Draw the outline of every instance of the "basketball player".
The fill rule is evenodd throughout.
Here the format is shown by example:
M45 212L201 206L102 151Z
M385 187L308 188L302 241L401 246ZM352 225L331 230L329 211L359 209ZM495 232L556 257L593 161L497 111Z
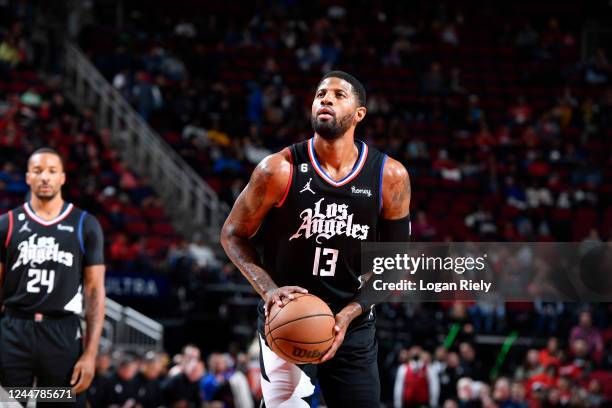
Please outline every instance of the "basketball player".
M267 157L256 167L248 184L237 200L223 228L221 242L228 255L263 298L259 308L262 385L265 407L307 407L314 390L314 377L318 378L328 407L379 407L379 384L374 314L359 288L363 279L360 272L360 243L372 241L408 241L410 232L409 210L410 186L408 173L401 164L353 137L355 128L366 116L366 98L364 86L351 75L341 71L334 71L325 75L317 87L312 107L313 137ZM318 365L294 365L283 360L270 350L263 336L264 315L274 302L281 306L283 298L293 298L292 293L307 293L319 296L330 305L336 319L335 340ZM264 252L262 262L250 240L263 224Z
M32 387L35 378L38 387L73 387L80 406L84 406L84 394L94 375L95 361L103 324L105 295L104 282L103 236L100 224L93 216L62 200L61 190L66 178L62 161L55 149L43 148L34 152L28 160L26 181L30 188L30 200L0 217L0 293L0 303L4 308L4 317L0 322L0 384L4 387ZM85 316L87 327L83 342L79 317L85 301Z

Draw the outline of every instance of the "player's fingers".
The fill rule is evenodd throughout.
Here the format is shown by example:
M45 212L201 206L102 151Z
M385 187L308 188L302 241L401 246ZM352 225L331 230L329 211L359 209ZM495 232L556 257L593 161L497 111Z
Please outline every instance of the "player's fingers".
M288 289L289 289L293 292L300 293L306 293L308 292L307 289L297 286L289 286Z
M72 386L76 386L75 385L81 376L81 368L79 364L78 364L74 367L70 383Z
M325 355L321 358L320 362L322 363L329 360L330 359L334 356L337 350L338 346L336 343L336 341L335 340L332 344L332 345Z
M78 382L77 383L74 387L75 391L76 394L80 394L86 390L91 380L89 373L87 373L84 369L82 372L81 370L81 375Z

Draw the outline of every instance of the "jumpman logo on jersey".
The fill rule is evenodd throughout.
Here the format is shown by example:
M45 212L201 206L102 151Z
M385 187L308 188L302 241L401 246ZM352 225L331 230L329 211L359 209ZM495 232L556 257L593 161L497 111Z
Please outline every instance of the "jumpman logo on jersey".
M19 230L18 233L25 232L30 232L31 234L32 230L29 227L28 223L30 222L28 221L26 221Z
M307 183L306 183L304 187L300 192L301 193L306 192L304 191L309 191L313 194L315 194L315 192L311 189L310 184L312 180L312 178L311 177Z

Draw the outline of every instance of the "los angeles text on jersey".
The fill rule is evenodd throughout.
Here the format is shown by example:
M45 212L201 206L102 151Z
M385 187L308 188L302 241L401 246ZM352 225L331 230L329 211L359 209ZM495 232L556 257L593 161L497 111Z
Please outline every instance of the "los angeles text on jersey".
M361 240L366 240L370 229L368 225L353 223L354 213L349 213L350 209L348 204L326 203L324 211L321 206L326 198L322 198L314 204L314 208L306 208L300 214L301 224L297 231L289 238L290 241L303 236L307 240L314 235L316 243L321 243L321 239L329 239L335 236L345 236Z
M38 236L38 234L33 234L25 241L20 242L17 247L19 254L14 264L12 265L11 270L15 270L17 267L29 265L35 267L45 262L51 261L65 265L70 268L73 264L74 256L71 252L62 251L59 246L54 237Z

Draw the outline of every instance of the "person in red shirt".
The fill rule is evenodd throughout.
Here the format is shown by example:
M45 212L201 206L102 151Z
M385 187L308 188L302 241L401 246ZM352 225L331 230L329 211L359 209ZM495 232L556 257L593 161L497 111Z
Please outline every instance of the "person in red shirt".
M550 365L560 366L560 360L559 356L560 352L558 338L552 337L548 339L547 345L545 349L540 350L539 355L539 361L542 366L546 367Z

